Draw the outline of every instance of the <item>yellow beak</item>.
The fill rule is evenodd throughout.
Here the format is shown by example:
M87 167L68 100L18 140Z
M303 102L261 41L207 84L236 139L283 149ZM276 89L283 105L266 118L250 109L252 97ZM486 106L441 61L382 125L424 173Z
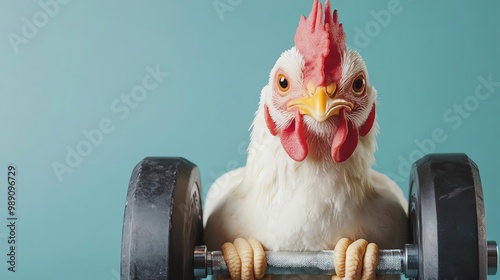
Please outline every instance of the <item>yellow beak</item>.
M308 93L306 97L294 99L287 104L287 109L298 108L301 114L305 114L310 116L319 122L322 122L326 120L331 116L338 115L341 109L344 108L351 112L354 106L351 102L341 99L335 99L336 85L334 82L326 87L315 87L311 85L308 86Z

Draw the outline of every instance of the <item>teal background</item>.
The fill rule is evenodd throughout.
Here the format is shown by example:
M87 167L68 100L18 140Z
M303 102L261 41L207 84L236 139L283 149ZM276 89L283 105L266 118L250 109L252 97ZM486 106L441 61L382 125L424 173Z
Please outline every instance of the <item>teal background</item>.
M312 1L221 0L217 1L67 1L27 42L19 45L17 53L9 38L10 32L22 36L23 16L33 23L33 15L43 10L38 1L16 1L0 0L0 216L0 279L119 279L121 230L125 197L130 173L135 164L146 156L184 156L199 165L205 192L219 175L245 163L250 124L256 109L261 88L266 84L270 70L281 52L293 46L293 38L300 14L309 14ZM495 86L489 97L462 116L452 111L454 105L472 101L480 76L500 82L500 1L385 1L333 1L347 34L348 44L360 52L368 65L370 81L379 91L378 120L380 127L376 169L392 176L404 191L408 192L408 175L403 163L421 155L416 142L430 138L434 129L441 129L446 139L426 148L432 152L465 152L480 166L486 207L488 239L500 241L498 168L500 128L498 114L500 86ZM18 168L18 192L17 273L7 272L6 169L10 163ZM73 149L86 138L81 131L96 129L103 118L109 118L114 127L71 172L64 173L60 181L53 169L54 162L64 164L68 146ZM140 84L147 73L146 66L157 67L170 74L125 116L112 110L112 104ZM377 22L374 14L398 2L399 12L383 25ZM227 10L219 15L213 3L226 6ZM360 32L368 33L369 40L360 41Z

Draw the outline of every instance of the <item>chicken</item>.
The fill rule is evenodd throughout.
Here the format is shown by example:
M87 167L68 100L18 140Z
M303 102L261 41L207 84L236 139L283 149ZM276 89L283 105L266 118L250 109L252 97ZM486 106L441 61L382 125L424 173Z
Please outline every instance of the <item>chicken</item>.
M324 21L322 5L315 0L310 15L301 17L295 36L295 46L281 54L271 71L268 84L262 89L259 106L253 122L246 166L226 173L216 180L207 194L204 212L205 242L210 250L220 250L223 243L240 238L256 238L266 250L287 251L314 251L335 248L340 239L342 244L336 249L343 250L338 263L347 262L344 267L336 266L337 271L354 266L359 279L364 252L369 249L375 260L368 269L373 270L376 263L377 246L368 246L367 242L350 243L361 238L374 243L380 248L402 248L407 240L407 202L400 188L388 177L372 169L378 129L376 118L377 90L370 84L366 65L358 52L346 48L344 30L338 19L337 10L331 13L329 0L325 2ZM357 246L355 259L350 259L345 255L352 246ZM305 276L299 279L329 279L324 276Z

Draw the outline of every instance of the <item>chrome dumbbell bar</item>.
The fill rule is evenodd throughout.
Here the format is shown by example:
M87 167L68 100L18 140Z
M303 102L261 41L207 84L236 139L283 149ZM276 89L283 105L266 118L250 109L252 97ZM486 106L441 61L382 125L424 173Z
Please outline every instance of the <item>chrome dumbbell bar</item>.
M326 250L315 252L279 252L265 251L267 263L266 274L281 275L287 274L300 275L331 275L335 274L334 258L334 250ZM399 249L379 250L379 256L377 268L377 274L401 274L408 278L418 278L419 258L417 245L411 244L407 244L404 249ZM228 275L229 273L221 251L216 251L208 252L206 246L196 246L194 253L194 276L197 278L205 278L209 275ZM492 241L488 241L487 245L488 271L488 275L495 275L497 270L498 254L498 248L496 242Z

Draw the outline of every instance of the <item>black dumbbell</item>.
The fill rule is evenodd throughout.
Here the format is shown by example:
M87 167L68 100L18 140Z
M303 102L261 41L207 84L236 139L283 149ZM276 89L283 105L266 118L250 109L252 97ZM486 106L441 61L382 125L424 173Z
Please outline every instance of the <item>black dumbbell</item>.
M409 207L410 241L403 249L379 250L378 274L402 274L409 278L424 279L486 279L487 275L497 274L498 250L495 242L486 240L486 226L481 182L477 165L464 154L432 154L414 163L411 170ZM142 279L189 279L202 278L212 274L229 274L220 251L208 252L202 244L203 231L199 172L195 165L183 158L146 158L135 167L130 180L124 221L122 243L121 280ZM317 252L266 252L267 264L266 274L334 274L333 251L328 250Z

